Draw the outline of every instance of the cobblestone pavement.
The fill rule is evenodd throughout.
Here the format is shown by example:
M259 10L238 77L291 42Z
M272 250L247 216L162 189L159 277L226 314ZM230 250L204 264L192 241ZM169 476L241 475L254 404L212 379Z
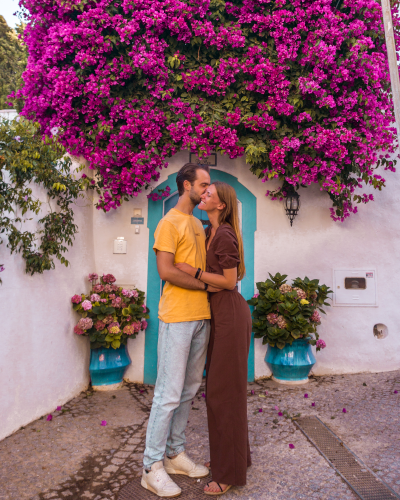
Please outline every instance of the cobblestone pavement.
M248 473L248 484L244 487L234 488L224 495L225 500L241 499L290 500L352 500L357 498L348 487L292 422L291 417L298 415L316 415L338 435L350 449L400 495L400 371L385 373L312 378L305 386L283 386L266 379L249 385L248 400L249 426L253 464ZM0 442L0 500L73 500L78 499L101 500L117 500L119 490L128 482L141 474L141 463L147 422L152 400L152 387L127 383L122 389L112 392L85 392L64 406L61 411L55 411L50 422L43 417ZM194 400L187 430L187 448L193 458L201 462L208 460L208 443L205 404L202 387ZM107 426L100 426L105 419Z

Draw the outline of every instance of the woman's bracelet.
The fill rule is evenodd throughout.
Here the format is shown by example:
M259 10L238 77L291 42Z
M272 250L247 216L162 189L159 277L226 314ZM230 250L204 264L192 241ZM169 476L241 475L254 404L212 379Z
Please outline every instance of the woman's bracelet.
M198 268L196 274L195 275L195 279L198 279L199 275L201 271L201 268Z

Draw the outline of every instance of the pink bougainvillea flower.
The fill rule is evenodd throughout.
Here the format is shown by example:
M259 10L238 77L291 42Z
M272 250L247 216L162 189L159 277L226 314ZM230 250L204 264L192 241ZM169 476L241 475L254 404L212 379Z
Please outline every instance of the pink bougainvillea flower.
M295 447L294 444L289 444L289 448L292 449L296 448Z
M308 394L306 394L308 393L304 394L304 398L308 398Z
M265 391L265 395L268 395L268 391Z
M283 414L284 413L280 412L279 411L278 416L283 416Z
M204 393L202 393L201 397L205 398L206 396L206 394Z
M363 184L380 190L387 182L377 172L393 171L397 146L393 105L390 93L390 78L380 3L375 0L348 0L339 8L329 0L237 2L184 2L177 0L122 1L119 9L110 9L110 0L94 2L68 2L49 0L22 0L28 16L24 39L29 55L23 83L16 96L24 99L22 115L39 122L44 136L58 128L57 138L70 154L83 157L95 172L101 194L97 209L108 211L118 208L124 200L134 197L159 179L161 169L168 167L168 158L183 149L207 155L217 148L232 159L245 155L263 182L273 179L306 186L316 184L333 198L332 219L342 220L357 212L357 204L372 201L374 196L362 192ZM241 144L249 133L257 139L268 136L263 156L246 151ZM194 55L193 41L201 43L208 56L215 49L220 57L214 67ZM393 3L393 28L397 40L400 22L397 6ZM158 203L169 191L150 193L151 203ZM282 199L283 189L279 188L268 193L272 199ZM210 108L210 115L193 104L194 100ZM214 107L219 109L219 120L211 120ZM376 171L380 159L388 160ZM71 6L79 3L79 15ZM266 33L273 44L264 42ZM175 89L178 76L181 89ZM277 126L283 120L286 127Z
M260 407L258 411L259 413L263 412L263 409L261 408Z
M394 394L397 394L399 392L396 390L394 390Z
M49 414L46 419L48 421L52 421L53 417L51 414Z
M62 409L62 407L61 406L57 406L56 411L61 411Z
M275 405L274 408L276 411L279 411L279 407Z
M344 413L348 413L347 412L346 408L343 408L342 412Z
M316 402L312 402L311 405L313 407L315 407L316 404L314 403Z
M254 395L255 393L255 391L253 390L251 390L251 395Z
M140 389L140 393L143 393L144 391L144 389Z
M106 426L107 425L107 421L103 420L103 422L102 420L100 425L102 426Z
M258 298L259 297L259 293L257 293L253 295L253 298Z

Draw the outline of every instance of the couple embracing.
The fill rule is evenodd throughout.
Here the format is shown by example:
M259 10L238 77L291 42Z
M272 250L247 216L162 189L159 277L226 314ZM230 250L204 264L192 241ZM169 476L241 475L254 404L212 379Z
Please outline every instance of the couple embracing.
M189 163L180 168L176 179L180 201L163 218L156 229L154 247L159 275L165 282L159 306L158 373L147 431L142 486L163 498L179 497L181 490L169 475L183 474L193 478L207 477L211 467L212 479L203 490L206 495L222 495L233 485L245 486L247 467L251 465L247 420L247 362L251 333L251 319L249 307L237 289L237 283L245 274L243 246L239 225L237 197L234 189L226 183L218 182L211 184L208 168ZM206 398L211 461L204 465L196 464L185 451L185 432L192 400L200 387L206 358ZM191 214L196 205L207 213L211 224L205 234L202 223Z

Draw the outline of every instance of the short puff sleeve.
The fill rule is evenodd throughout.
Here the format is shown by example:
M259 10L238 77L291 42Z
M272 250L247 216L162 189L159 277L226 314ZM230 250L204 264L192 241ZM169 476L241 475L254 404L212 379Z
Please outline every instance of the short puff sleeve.
M219 227L214 239L214 252L218 259L221 269L229 269L236 268L240 261L239 255L238 242L234 231L229 225L224 225Z

